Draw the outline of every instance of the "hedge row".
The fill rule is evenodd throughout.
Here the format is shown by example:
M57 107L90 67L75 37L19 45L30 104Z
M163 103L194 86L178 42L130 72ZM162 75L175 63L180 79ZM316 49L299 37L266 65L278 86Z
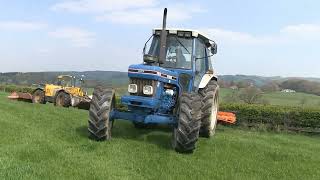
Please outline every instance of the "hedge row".
M0 85L0 91L9 92L9 93L14 92L32 93L35 89L34 87L16 86L18 85Z
M237 117L237 125L242 126L268 125L266 126L273 129L280 129L301 128L305 128L320 129L320 108L315 107L315 108L290 107L277 106L267 105L261 105L237 104L223 104L219 106L221 111L226 111L235 112Z

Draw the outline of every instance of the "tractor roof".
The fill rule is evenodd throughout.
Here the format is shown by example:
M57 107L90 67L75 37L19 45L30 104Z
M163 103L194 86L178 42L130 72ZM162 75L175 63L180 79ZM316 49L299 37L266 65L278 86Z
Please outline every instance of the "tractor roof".
M169 34L178 34L178 32L191 32L192 37L196 37L196 38L200 36L201 37L206 40L210 40L210 38L207 34L194 30L190 29L186 29L170 28L165 29L169 31ZM156 31L160 31L163 29L161 28L156 28L154 29L153 30L153 34L157 33L156 32Z

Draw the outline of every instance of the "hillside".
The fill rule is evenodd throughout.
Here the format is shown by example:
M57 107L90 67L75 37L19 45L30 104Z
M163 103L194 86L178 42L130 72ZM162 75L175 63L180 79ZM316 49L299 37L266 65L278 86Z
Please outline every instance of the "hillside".
M69 72L33 72L21 73L17 72L7 73L0 73L0 83L16 84L25 85L29 85L49 82L53 82L58 75L63 74L67 74L76 76L81 77L79 76L84 75L86 80L90 83L93 81L108 83L112 83L114 85L119 86L127 84L128 80L127 76L127 72L109 71L87 71L81 72L71 71ZM228 82L232 82L230 81L237 82L244 81L249 82L259 87L260 87L272 81L281 82L291 79L298 79L309 80L317 82L320 82L320 78L301 78L279 77L278 76L272 77L253 76L247 75L220 75L218 79Z
M245 179L318 179L320 172L318 166L320 162L319 152L320 148L320 139L316 137L311 137L295 134L266 133L227 128L219 126L216 137L210 140L201 138L198 144L198 149L191 155L178 154L170 148L171 131L167 128L162 128L143 130L135 129L129 122L121 121L114 122L113 139L109 142L95 142L88 139L86 131L88 112L71 108L56 108L51 105L39 105L6 100L6 94L0 93L0 124L1 128L0 135L1 144L0 149L0 179L45 179L49 178L55 179L195 179Z
M320 107L320 96L310 94L302 93L292 93L274 92L270 92L268 93L263 93L262 98L267 100L271 105L291 106L302 106L301 102L304 101L304 106L315 107L313 106ZM220 98L221 102L224 102L224 98L228 95L238 90L234 90L226 88L221 88L220 91Z
M21 85L28 85L44 83L53 83L57 76L60 75L72 75L78 77L84 76L86 80L90 83L92 83L92 81L96 82L100 82L111 83L117 86L118 85L122 85L127 83L128 82L127 73L125 72L107 71L86 71L82 72L70 71L66 71L64 72L32 72L22 73L18 72L6 73L0 73L0 83L16 84Z

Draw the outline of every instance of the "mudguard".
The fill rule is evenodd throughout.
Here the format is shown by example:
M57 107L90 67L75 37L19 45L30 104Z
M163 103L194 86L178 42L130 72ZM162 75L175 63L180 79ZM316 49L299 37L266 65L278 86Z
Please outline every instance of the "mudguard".
M212 80L216 80L217 82L218 78L215 74L211 73L206 73L202 78L199 85L199 89L205 88L211 79Z

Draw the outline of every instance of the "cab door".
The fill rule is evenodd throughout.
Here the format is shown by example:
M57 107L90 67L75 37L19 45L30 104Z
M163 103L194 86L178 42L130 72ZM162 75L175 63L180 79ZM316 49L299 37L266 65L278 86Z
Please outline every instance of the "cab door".
M208 70L208 59L209 61L207 54L207 48L203 40L202 40L198 38L196 39L195 40L195 65L194 69L195 71L194 84L194 88L198 88L202 78L206 73Z

